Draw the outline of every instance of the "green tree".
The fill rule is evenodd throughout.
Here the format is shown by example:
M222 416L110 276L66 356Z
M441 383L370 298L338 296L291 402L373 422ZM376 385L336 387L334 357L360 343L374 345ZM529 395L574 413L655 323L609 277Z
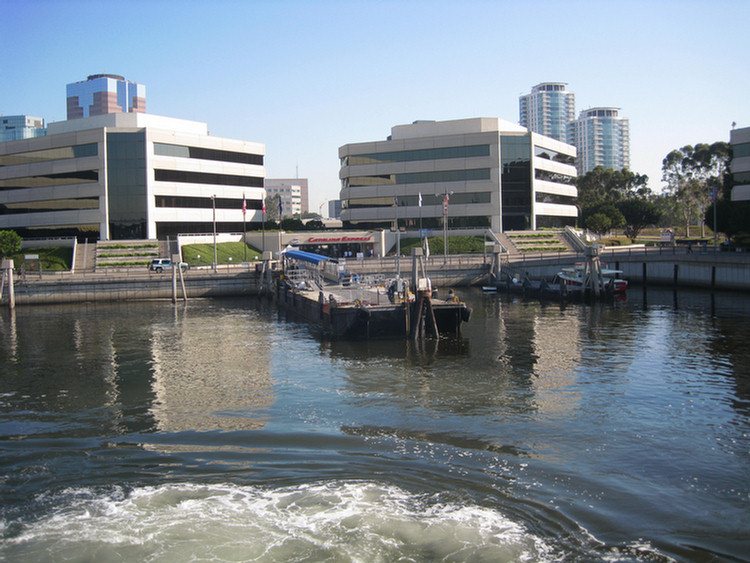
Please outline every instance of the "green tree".
M606 203L614 203L626 199L650 197L651 192L648 186L648 176L635 173L627 169L617 170L598 166L579 178L576 183L578 191L578 201L581 208L591 208Z
M711 144L701 143L694 146L688 145L670 152L664 159L662 164L663 180L667 185L667 193L675 197L674 201L685 224L686 235L690 236L690 221L697 220L701 222L702 236L705 236L705 211L710 205L708 188L723 185L728 172L728 166L731 155L731 146L725 142L716 142Z
M319 218L315 218L308 221L305 225L306 230L314 231L317 230L325 230L325 224Z
M274 222L279 221L281 217L280 215L281 199L280 194L275 194L266 196L265 200L266 210L266 221L269 222L273 221Z
M0 256L4 259L20 252L22 248L22 238L15 231L5 230L0 232Z
M280 225L281 229L285 231L301 231L305 230L305 226L302 222L298 217L288 217L281 220Z
M625 235L634 242L639 234L646 226L657 224L661 216L658 206L654 203L645 199L630 199L619 202L617 206L625 219Z
M603 213L598 212L588 217L585 223L586 228L599 235L605 235L611 228L612 222L610 218Z

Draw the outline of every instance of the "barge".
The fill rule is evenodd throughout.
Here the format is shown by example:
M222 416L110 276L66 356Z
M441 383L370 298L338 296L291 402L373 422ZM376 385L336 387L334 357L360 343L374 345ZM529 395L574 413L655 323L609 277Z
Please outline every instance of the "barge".
M347 272L344 264L326 256L289 248L282 252L282 274L276 282L274 296L279 306L291 311L319 327L328 337L349 339L394 338L440 338L459 335L461 324L469 320L472 310L451 291L443 298L438 298L428 278L419 276L420 268L424 272L421 249L413 249L412 281L398 277L394 279L372 276L360 278Z

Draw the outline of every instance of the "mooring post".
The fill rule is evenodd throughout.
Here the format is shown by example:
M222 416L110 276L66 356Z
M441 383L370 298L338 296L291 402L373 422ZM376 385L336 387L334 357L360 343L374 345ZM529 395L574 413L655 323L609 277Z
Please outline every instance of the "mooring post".
M3 271L4 278L8 283L9 309L13 310L15 307L14 282L13 275L14 265L14 261L11 259L3 259L1 267Z

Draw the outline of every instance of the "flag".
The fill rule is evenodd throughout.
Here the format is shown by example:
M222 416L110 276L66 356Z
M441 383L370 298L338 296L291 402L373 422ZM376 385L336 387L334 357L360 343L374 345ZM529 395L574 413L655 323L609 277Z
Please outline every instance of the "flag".
M422 207L422 196L421 192L419 192L418 203L419 207Z
M283 203L281 199L279 199L279 216L280 220L283 214Z
M445 194L444 203L444 214L447 215L448 209L449 198L449 194L447 193Z
M243 194L243 198L242 207L243 217L246 215L247 205L245 196Z
M262 215L265 216L266 212L266 208L265 201L264 199L262 202Z
M424 248L425 258L428 259L429 259L430 254L430 250L429 245L428 238L425 237L424 242Z

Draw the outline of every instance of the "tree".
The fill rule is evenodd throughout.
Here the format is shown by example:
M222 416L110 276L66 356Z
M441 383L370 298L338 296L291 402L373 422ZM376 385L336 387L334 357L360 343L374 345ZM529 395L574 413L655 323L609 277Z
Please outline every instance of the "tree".
M651 192L647 185L648 181L648 176L635 173L627 169L617 170L598 166L579 178L576 183L578 191L578 201L581 208L590 208L606 202L613 203L626 199L650 197Z
M277 221L281 219L281 198L280 194L275 194L266 196L265 200L266 210L266 221Z
M15 231L5 230L0 232L0 256L4 259L20 252L22 248L22 238Z
M317 230L325 230L325 224L318 218L309 220L305 225L305 228L310 231Z
M305 230L305 226L299 218L295 217L288 217L281 220L280 225L281 229L285 231L301 231Z
M659 221L661 214L656 204L644 199L629 199L620 202L617 206L625 219L625 234L633 243L641 231L647 226L656 224Z
M600 236L606 234L611 229L612 221L606 214L598 212L592 215L585 221L585 227Z
M722 186L728 173L728 164L731 157L731 146L725 142L716 142L712 144L701 143L694 146L688 145L670 152L664 159L662 164L663 180L666 184L669 194L675 197L675 201L685 222L687 237L689 234L691 220L700 220L702 229L702 236L705 236L703 216L709 205L709 188Z

